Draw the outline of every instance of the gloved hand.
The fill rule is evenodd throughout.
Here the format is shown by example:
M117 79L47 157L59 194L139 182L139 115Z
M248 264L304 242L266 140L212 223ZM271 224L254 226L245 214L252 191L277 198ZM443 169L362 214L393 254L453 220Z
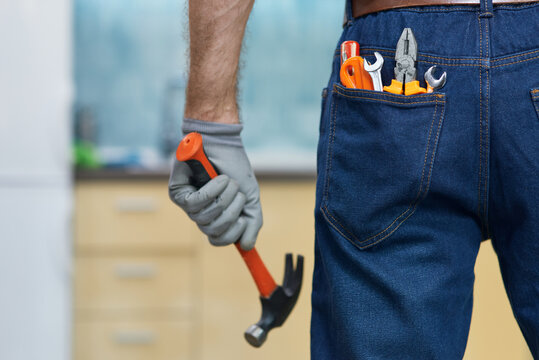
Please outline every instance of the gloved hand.
M218 246L231 244L239 240L242 249L249 250L254 247L258 233L262 225L262 214L259 195L259 187L243 146L240 135L243 126L239 124L223 124L190 119L184 119L182 129L184 133L197 132L202 135L205 153L220 175L209 182L199 189L195 188L190 182L192 171L186 163L175 160L169 182L169 195L172 201L182 208L208 238L211 244Z

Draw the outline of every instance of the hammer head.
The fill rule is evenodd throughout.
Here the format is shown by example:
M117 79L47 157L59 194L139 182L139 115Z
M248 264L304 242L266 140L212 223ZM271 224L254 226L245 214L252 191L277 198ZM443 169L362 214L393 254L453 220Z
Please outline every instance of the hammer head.
M260 347L265 341L270 330L283 324L296 304L301 289L303 276L303 256L298 255L295 270L293 264L293 258L292 254L286 254L285 263L285 269L283 281L283 285L277 287L269 297L260 297L262 308L262 316L258 322L247 329L244 334L248 343L255 347Z

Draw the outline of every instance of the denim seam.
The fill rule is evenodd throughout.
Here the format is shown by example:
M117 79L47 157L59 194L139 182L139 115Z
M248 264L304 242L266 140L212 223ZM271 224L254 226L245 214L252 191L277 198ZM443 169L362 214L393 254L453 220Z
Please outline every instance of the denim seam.
M424 62L429 63L425 60L422 60L422 58L430 58L458 62L463 62L456 64L443 64L450 66L482 66L476 62L480 62L480 58L454 58L437 56L418 53L418 62ZM395 52L394 50L382 49L378 47L361 47L360 53L364 55L367 52L372 52L376 51L382 53L389 53L387 54L382 54L383 57L392 58L394 57ZM334 54L334 58L340 56L340 51L337 49ZM516 55L514 56L519 56L529 54L527 53L523 54ZM431 62L430 63L438 64L439 63ZM469 63L474 62L476 63Z
M455 58L441 57L430 55L422 54L418 54L418 63L439 64L446 66L466 66L479 67L483 66L480 58L469 58L471 59ZM516 55L506 56L491 60L491 63L498 63L509 59L528 56L539 52L539 50L535 50ZM480 62L478 63L464 63L452 64L443 62L439 62L429 61L422 58L428 58L441 60L454 61L463 61ZM491 66L493 68L520 63L532 60L539 58L539 56L535 56L535 57L524 59L517 61L504 64L500 64ZM394 51L386 50L375 48L362 48L362 51L369 51L369 50L381 52L387 52L394 55Z
M430 62L421 58L428 58L440 60L455 61L463 61L476 62L474 63L445 64L443 65L450 66L483 66L480 62L482 61L481 57L479 58L471 58L467 59L461 58L456 58L437 56L418 53L418 62L421 62L437 64L436 62ZM525 57L539 52L539 49L517 54L508 56L504 56L497 58L492 59L490 63L497 63L511 59L521 57ZM395 51L393 50L382 49L375 47L362 47L361 52L373 51L384 52L390 54L386 56L394 55ZM531 60L538 58L539 56L505 64L500 64L492 66L492 68L504 66Z
M478 18L480 54L482 65L479 69L479 91L480 89L479 110L479 150L477 206L477 214L481 227L482 238L488 237L489 230L487 210L488 194L488 186L489 180L488 176L489 156L489 100L490 78L489 74L490 60L490 46L489 37L488 18L486 18L483 27L481 13ZM483 101L483 71L485 71L486 79L485 90L486 101ZM485 59L483 55L486 55L487 65L483 64ZM485 41L483 41L483 33L485 33ZM485 46L485 51L482 47ZM482 110L485 106L485 111Z
M329 210L327 206L329 194L330 173L331 161L326 172L326 179L325 200L321 208L322 213L335 230L354 245L362 249L375 245L393 234L415 211L419 203L426 195L430 187L430 181L441 125L445 111L445 106L442 105L442 111L440 111L440 116L437 129L437 134L433 145L428 178L427 183L424 190L424 181L425 169L427 165L428 154L431 148L431 139L432 131L438 112L438 104L445 104L444 95L436 94L437 100L419 103L435 103L435 107L427 141L423 167L418 192L415 198L404 212L399 215L395 220L383 230L363 240L359 240L354 234L337 220ZM333 128L332 137L330 141L331 148L334 141L334 132L336 119L337 105L335 104L332 116ZM365 97L353 96L349 96L341 92L334 86L335 92L347 98L360 98L365 99ZM403 104L389 101L385 101L390 103ZM407 216L399 222L398 222L403 216ZM383 99L377 99L375 100L383 101ZM328 155L331 150L328 149ZM398 225L394 225L397 221ZM389 229L392 229L388 234Z
M357 99L372 100L376 102L384 102L399 105L423 104L437 103L439 101L435 100L429 101L409 102L400 102L387 100L376 98L366 97L356 96L352 96L348 95L338 92L341 96L348 98Z
M539 88L537 89L532 89L530 92L532 98L532 102L536 111L538 118L539 116Z
M539 52L539 49L535 49L537 50L534 50L522 53L509 56L505 56L495 59L492 60L493 63L502 61L518 57L530 55L535 53Z
M429 12L453 12L460 11L475 12L478 10L475 5L471 5L468 7L453 7L449 9L443 8L434 9L430 8L414 7L416 8L401 8L393 9L393 10L401 12L424 12L422 13Z
M475 58L453 58L441 57L430 55L422 54L418 54L418 58L417 63L436 64L447 66L465 66L478 67L482 65L479 63L481 59ZM361 52L363 53L370 50L373 51L390 53L392 56L395 52L390 50L385 50L377 48L362 48ZM430 58L435 59L442 60L437 62L427 60L422 58ZM453 64L444 62L443 60L449 61L458 62L460 63ZM387 57L392 58L389 54L384 56ZM476 63L469 63L474 62Z
M334 294L333 287L334 286L330 286L328 283L328 286L330 290L330 308L332 319L334 316L334 302L333 297L334 299L333 292ZM323 257L321 253L320 255L320 258L323 265L325 275L329 283L329 279L331 279L331 277L329 275L326 264L324 260L324 255ZM322 213L324 216L325 217L326 216ZM320 251L320 247L319 245L319 249Z
M477 193L477 214L479 221L481 225L481 231L483 235L483 224L481 216L481 188L483 152L482 149L483 136L482 107L483 109L482 100L483 99L482 92L482 66L479 69L479 88L480 92L479 105L479 141L479 159ZM483 50L482 43L482 30L481 19L482 18L478 17L479 33L480 37L479 41L480 45L480 56L482 60L482 56Z
M334 91L340 95L347 98L358 99L372 100L376 102L385 102L393 104L401 105L418 104L425 104L436 103L440 100L436 99L427 101L407 102L402 101L400 102L395 101L387 100L381 98L362 96L355 96L346 94L340 91L339 88L334 85ZM417 97L430 97L434 95L438 98L443 98L443 95L439 94L433 94L432 93L425 95L420 95ZM384 91L384 96L388 95L389 96L393 96L398 98L398 95L386 94ZM400 95L403 96L405 95Z
M488 193L490 178L489 180L490 138L490 68L490 61L488 65L485 71L486 71L486 113L485 119L486 135L485 143L486 147L485 162L485 170L483 192L483 212L486 231L485 235L488 239L490 231L488 220ZM489 20L485 19L486 35L486 43L487 57L490 59L491 54L490 49L490 35ZM485 0L486 3L489 0Z
M437 8L417 7L408 7L383 10L375 13L362 15L353 19L352 22L353 24L357 20L367 16L389 11L402 12L409 12L426 13L431 12L429 13L444 12L456 12L460 11L473 12L477 11L476 5L471 5L467 7L457 7L453 6L449 9L443 8Z
M417 62L419 63L432 64L447 66L458 66L462 67L463 66L480 67L483 65L479 64L455 64L443 63L432 61L421 60Z
M331 169L332 161L332 153L334 137L336 124L335 115L335 101L332 101L331 105L330 114L330 122L331 128L330 135L330 140L328 144L328 148L326 154L327 158L326 159L326 170L325 174L326 178L325 180L324 199L321 203L325 203L329 201L329 174Z
M418 58L419 57L424 57L437 59L441 60L460 61L476 61L478 60L474 58L470 59L456 58L452 58L437 56L430 55L424 54L419 54Z
M349 26L354 20L353 13L352 4L350 0L345 0L345 10L344 14L346 22L345 21L345 26Z
M420 58L424 57L438 59L442 60L457 61L477 61L481 59L475 58L466 59L462 58L454 58L437 56L425 54L418 53L418 58ZM393 50L381 49L374 47L361 47L361 52L367 51L371 51L386 52L392 54L390 55L394 55L395 51ZM478 65L476 64L457 64L460 65Z
M508 5L497 5L495 6L495 10L513 10L517 11L519 10L528 8L533 7L539 5L539 3L535 2L533 2L533 3Z
M357 246L356 242L360 242L357 238L336 219L333 216L327 207L327 205L323 205L322 209L321 209L324 216L328 221L332 227L333 228L341 234L341 235L355 246ZM329 216L331 219L327 218ZM338 226L334 225L336 223ZM343 233L346 232L347 234Z
M539 56L535 56L535 57L530 58L518 61L505 64L503 64L490 67L492 68L496 68L504 66L516 64L525 62L539 58Z
M332 100L332 104L331 121L332 129L328 146L327 156L326 175L326 184L324 194L324 201L322 201L322 205L321 209L323 214L327 218L325 215L326 211L329 213L327 209L327 204L329 201L330 172L332 163L333 145L335 136L336 120L336 107L337 109L336 101ZM347 229L339 223L337 222L343 229L347 231ZM350 240L350 239L339 231L346 239ZM329 222L334 228L336 228L330 220ZM334 84L334 91L337 91L337 89ZM350 234L352 237L354 236Z

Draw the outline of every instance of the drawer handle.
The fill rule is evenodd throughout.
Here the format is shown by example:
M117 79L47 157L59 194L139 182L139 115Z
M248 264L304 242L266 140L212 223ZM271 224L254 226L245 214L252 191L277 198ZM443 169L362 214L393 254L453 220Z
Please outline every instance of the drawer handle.
M156 212L157 208L157 202L155 198L147 197L121 197L116 200L116 208L119 212L132 213L151 213Z
M118 344L125 345L150 345L156 343L156 336L153 331L145 330L133 330L131 331L117 331L113 336L113 341Z
M154 265L150 264L120 264L115 267L115 273L118 278L129 279L146 279L150 278L155 277L157 271Z

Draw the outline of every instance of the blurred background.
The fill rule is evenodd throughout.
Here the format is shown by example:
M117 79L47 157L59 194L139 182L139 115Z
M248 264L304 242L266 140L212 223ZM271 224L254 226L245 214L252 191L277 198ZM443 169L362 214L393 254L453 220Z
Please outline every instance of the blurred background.
M240 84L244 142L260 182L265 224L257 246L274 276L280 280L285 252L302 253L306 258L304 287L297 306L283 328L274 331L262 349L253 349L243 341L243 331L260 317L260 306L255 286L233 248L212 248L186 217L168 200L167 185L170 158L180 138L187 65L187 6L185 0L48 0L0 0L0 243L0 359L18 360L117 359L309 359L310 284L313 261L315 160L321 91L326 83L341 27L343 2L320 0L257 0L247 30ZM475 307L466 359L532 359L510 311L490 242L483 243L476 267Z

